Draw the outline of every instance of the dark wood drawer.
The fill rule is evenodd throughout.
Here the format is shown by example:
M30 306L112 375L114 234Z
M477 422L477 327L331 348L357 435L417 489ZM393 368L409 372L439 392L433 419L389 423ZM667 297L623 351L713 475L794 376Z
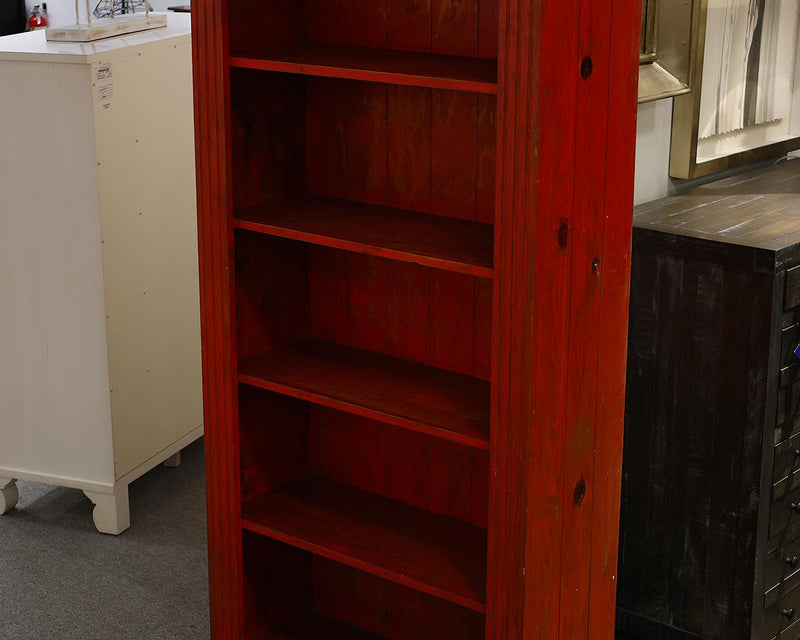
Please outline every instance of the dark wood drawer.
M778 390L778 399L776 415L776 426L779 427L788 421L792 421L796 417L800 416L800 381L796 381L789 385Z
M797 640L800 636L800 625L797 624L800 619L800 588L779 596L775 603L765 608L765 632L763 637L770 638L778 637L782 640Z
M800 381L800 359L796 359L790 366L782 367L779 378L779 386L784 387L788 386L796 382Z
M800 523L800 486L798 486L798 475L792 478L792 486L788 488L788 480L777 483L773 489L773 502L770 511L769 537L772 538L789 527L789 532L796 532L800 527L796 526Z
M795 540L781 545L778 549L774 550L768 554L767 558L765 574L765 588L768 594L776 586L783 582L791 583L794 586L795 581L800 582L800 540Z
M773 483L776 483L792 474L800 468L800 434L795 434L790 438L776 445L775 449L773 471Z
M800 324L795 324L782 330L781 335L781 358L779 366L782 368L790 366L798 362L798 359L794 352L800 343Z

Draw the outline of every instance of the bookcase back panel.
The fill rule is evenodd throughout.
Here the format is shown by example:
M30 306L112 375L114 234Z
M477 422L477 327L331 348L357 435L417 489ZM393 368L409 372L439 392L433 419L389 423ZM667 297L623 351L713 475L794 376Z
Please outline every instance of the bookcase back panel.
M414 360L440 368L488 379L490 374L491 320L491 282L485 279L321 247L309 247L309 293L311 317L311 333L316 337L347 345Z
M326 78L305 77L235 68L231 74L232 107L231 118L233 204L236 211L258 205L280 196L310 193L489 223L494 222L496 134L496 96L482 94Z
M488 495L488 452L351 415L316 406L311 408L310 425L310 443L311 467L314 472L353 486L480 526L486 526Z
M310 553L244 530L242 538L243 569L244 631L243 638L253 638L273 627L281 625L313 608L315 587L312 580L313 560Z
M229 42L231 49L245 49L267 45L287 44L299 41L304 37L305 26L304 21L304 2L296 0L233 0L228 3L228 19Z
M379 634L389 640L482 640L485 636L485 617L481 614L371 575L357 571L322 558L314 558L314 583L315 606L328 614Z
M268 0L261 2L250 0L238 0L229 4L230 43L233 50L302 41L329 44L369 47L496 59L498 47L498 0L304 0Z
M277 196L305 191L306 143L305 107L306 91L304 79L293 75L238 69L231 71L231 155L233 191L233 205L236 210L256 205Z
M306 402L240 384L239 388L240 452L240 478L242 503L263 494L312 471L310 451L310 408Z
M486 379L490 376L491 354L492 282L486 279L401 262L237 230L235 256L237 341L239 358L308 337L312 337L420 362L442 369Z
M242 502L256 497L309 473L321 475L343 483L437 513L485 527L488 507L488 452L315 405L243 384L240 388L240 457Z
M305 244L244 232L236 232L235 252L237 345L239 358L306 337L310 331L308 285L308 252Z
M323 78L309 78L307 102L308 189L311 193L415 210L464 219L493 223L495 176L496 120L496 97L472 93Z

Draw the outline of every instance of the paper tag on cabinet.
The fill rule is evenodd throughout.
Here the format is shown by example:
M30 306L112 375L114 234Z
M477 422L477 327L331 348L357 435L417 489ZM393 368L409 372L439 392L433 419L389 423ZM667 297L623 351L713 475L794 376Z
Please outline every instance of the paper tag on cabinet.
M110 108L112 104L113 94L113 75L111 63L93 63L93 69L94 85L96 88L96 100L100 105L101 109L106 110Z
M94 63L94 80L98 83L106 81L110 81L112 78L112 68L110 63L101 63L97 62L99 63Z

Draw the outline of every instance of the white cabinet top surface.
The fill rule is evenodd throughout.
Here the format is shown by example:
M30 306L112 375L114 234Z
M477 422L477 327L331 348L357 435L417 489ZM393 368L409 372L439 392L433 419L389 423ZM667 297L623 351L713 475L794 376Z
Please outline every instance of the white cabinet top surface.
M85 43L57 42L47 42L44 30L30 32L0 37L0 61L11 61L86 64L98 61L104 61L117 56L129 54L132 48L173 44L190 39L191 27L191 18L189 14L168 13L168 23L166 27Z

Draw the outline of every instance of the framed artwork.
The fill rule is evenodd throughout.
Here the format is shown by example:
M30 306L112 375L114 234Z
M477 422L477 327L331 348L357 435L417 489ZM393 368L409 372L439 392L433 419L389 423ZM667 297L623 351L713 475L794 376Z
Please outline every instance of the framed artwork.
M693 178L775 157L800 147L800 67L797 63L800 10L798 0L701 0L698 36L692 68L693 93L675 98L674 104L670 175L677 178Z

